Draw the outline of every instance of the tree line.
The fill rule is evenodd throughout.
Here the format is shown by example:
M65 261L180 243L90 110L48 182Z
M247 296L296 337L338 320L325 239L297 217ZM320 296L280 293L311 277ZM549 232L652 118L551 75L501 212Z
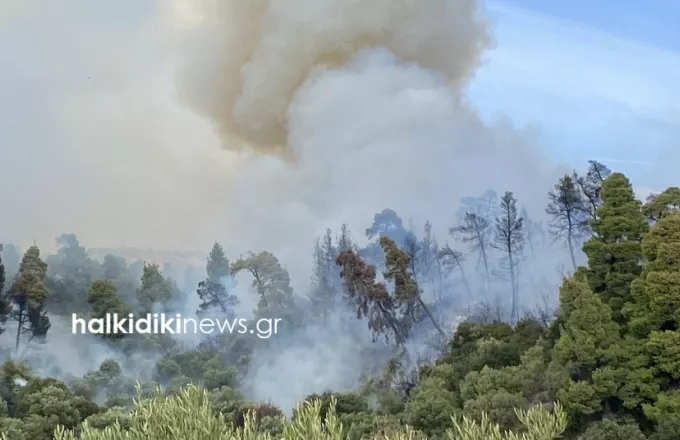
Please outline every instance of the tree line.
M0 429L9 439L138 438L151 426L156 433L182 432L187 438L296 438L294 432L306 432L306 438L553 439L605 440L628 439L675 440L680 429L680 368L677 360L680 332L680 188L671 187L640 202L626 176L592 160L586 173L564 174L547 193L544 215L529 214L511 191L464 198L446 242L437 240L428 221L419 232L389 208L377 213L365 234L370 244L359 247L346 225L319 238L313 253L314 275L306 296L293 291L289 274L275 255L266 251L243 255L231 262L218 242L207 257L204 279L189 293L154 263L131 264L113 254L95 262L72 233L58 238L59 251L43 260L37 245L29 248L19 262L10 262L7 244L0 255L0 323L7 359L0 369ZM306 335L302 327L330 328L338 318L355 335L359 357L383 359L379 371L366 366L360 386L351 393L331 389L305 397L292 422L283 417L284 410L271 403L251 402L243 395L254 352L285 353L287 341L257 340L246 335L219 335L187 350L179 342L163 335L103 335L100 342L121 356L78 378L60 370L55 378L40 377L30 365L49 363L53 326L59 316L76 312L94 317L109 313L175 311L189 304L188 294L199 300L198 316L234 314L244 299L235 294L233 278L245 276L256 299L253 316L283 318L292 335ZM560 249L569 269L562 269L561 286L553 286L540 271L547 249ZM125 362L141 352L159 354L147 377L133 377ZM542 288L557 297L555 307L541 307L534 288L542 280ZM430 344L432 358L415 360L414 344ZM180 414L201 414L203 431ZM356 315L349 321L341 311L350 310ZM361 338L367 331L374 342Z

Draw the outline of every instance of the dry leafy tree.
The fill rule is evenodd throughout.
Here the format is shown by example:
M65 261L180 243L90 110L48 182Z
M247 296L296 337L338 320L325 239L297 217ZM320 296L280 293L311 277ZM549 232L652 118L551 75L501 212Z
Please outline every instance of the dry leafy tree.
M412 260L407 253L400 249L394 241L384 235L380 240L380 244L385 253L385 262L386 270L384 274L385 279L394 283L394 296L396 299L396 304L402 304L406 307L406 312L415 323L422 319L422 314L428 317L435 329L442 335L446 335L435 318L429 308L422 299L421 290L415 279L414 270L410 265Z
M551 218L549 226L549 231L555 241L563 241L568 247L571 260L574 271L577 269L575 250L582 238L584 230L583 215L586 206L581 192L571 176L565 174L548 194L549 203L546 212Z
M344 282L347 296L350 304L356 308L358 319L367 318L368 326L375 336L383 334L387 340L390 333L396 344L403 344L406 340L412 326L412 322L398 315L399 305L389 292L385 284L376 280L377 274L375 266L365 263L358 253L352 250L344 250L337 256L336 263L341 269L340 275Z
M385 256L385 264L384 279L394 284L394 293L390 293L385 283L377 281L377 270L375 266L368 264L353 250L341 251L336 260L336 264L341 267L340 275L344 282L346 291L350 304L356 308L358 319L367 318L369 327L375 336L381 334L388 340L392 337L395 343L401 345L406 341L414 324L421 322L427 317L441 336L446 334L421 296L421 291L414 277L411 257L392 240L386 236L381 236L379 243Z

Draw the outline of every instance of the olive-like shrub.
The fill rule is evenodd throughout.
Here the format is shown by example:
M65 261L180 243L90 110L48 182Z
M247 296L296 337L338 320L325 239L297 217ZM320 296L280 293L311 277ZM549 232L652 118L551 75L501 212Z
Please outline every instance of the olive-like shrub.
M299 403L296 408L294 421L290 421L281 416L282 432L276 436L257 428L255 412L246 414L244 425L235 428L228 418L213 411L210 392L190 384L176 395L163 395L159 389L157 395L146 399L136 399L134 408L124 424L117 421L103 428L95 428L87 419L77 430L69 430L60 425L55 431L53 440L156 440L179 439L210 440L344 440L343 428L335 409L335 398L325 413L325 418L321 419L322 402L318 400ZM566 415L559 404L555 404L553 411L547 411L543 406L537 406L525 411L517 410L517 415L524 428L521 433L502 432L499 426L493 423L485 416L477 422L467 418L452 418L452 426L444 436L449 440L554 440L564 432L567 424ZM395 431L385 432L368 440L426 440L424 434L407 426ZM10 440L5 434L0 434L0 440Z

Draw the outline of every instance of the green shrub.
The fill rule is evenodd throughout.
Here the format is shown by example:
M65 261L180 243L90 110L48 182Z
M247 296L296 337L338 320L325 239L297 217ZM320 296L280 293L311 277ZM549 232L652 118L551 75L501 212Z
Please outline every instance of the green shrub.
M321 417L322 400L298 403L295 411L296 417L291 423L282 416L279 420L281 429L265 432L257 428L255 412L246 413L244 426L235 428L225 415L213 410L210 392L191 385L176 395L163 396L159 389L157 395L149 399L138 399L125 427L117 421L103 428L95 428L87 419L79 430L79 435L73 430L68 430L60 426L55 431L54 440L165 440L173 438L182 439L211 440L346 440L346 435L335 408L337 403L334 397L323 421ZM556 404L553 413L540 406L524 411L516 410L517 417L525 428L521 434L512 432L503 433L498 425L491 422L485 414L479 423L466 418L458 419L452 417L453 425L446 433L447 440L551 440L557 438L566 428L566 416L560 405ZM374 440L422 440L426 438L424 434L406 425L395 430L391 429L370 438ZM11 440L3 435L0 440Z

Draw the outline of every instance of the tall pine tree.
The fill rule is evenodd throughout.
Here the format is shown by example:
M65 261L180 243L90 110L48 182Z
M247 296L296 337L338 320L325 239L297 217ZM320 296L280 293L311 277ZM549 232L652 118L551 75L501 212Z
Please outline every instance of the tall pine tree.
M40 257L40 252L38 246L32 246L27 250L20 264L18 273L8 294L13 306L11 317L17 324L15 343L15 348L18 352L22 335L29 335L29 341L35 339L40 340L45 337L50 327L50 323L45 311L45 305L50 293L45 285L45 280L48 266Z
M505 192L500 204L501 215L495 219L494 240L491 246L499 251L503 254L503 263L509 274L511 285L512 304L511 309L511 322L515 323L519 318L518 271L519 263L523 253L525 242L524 220L519 213L517 206L517 201L512 192Z
M206 313L208 310L218 308L223 313L229 313L234 306L238 304L238 298L230 294L225 285L225 281L230 275L230 264L225 254L222 246L217 242L215 242L208 257L206 265L206 279L198 284L197 293L201 300L197 313L200 315Z
M612 310L613 320L624 326L625 320L623 309L625 304L631 302L630 293L631 282L641 273L643 256L640 241L643 235L649 228L648 222L641 210L641 202L636 199L630 181L622 173L614 173L603 181L600 195L603 203L597 208L596 217L590 223L594 235L583 246L583 250L588 258L588 267L585 271L590 286L594 293L599 294Z

